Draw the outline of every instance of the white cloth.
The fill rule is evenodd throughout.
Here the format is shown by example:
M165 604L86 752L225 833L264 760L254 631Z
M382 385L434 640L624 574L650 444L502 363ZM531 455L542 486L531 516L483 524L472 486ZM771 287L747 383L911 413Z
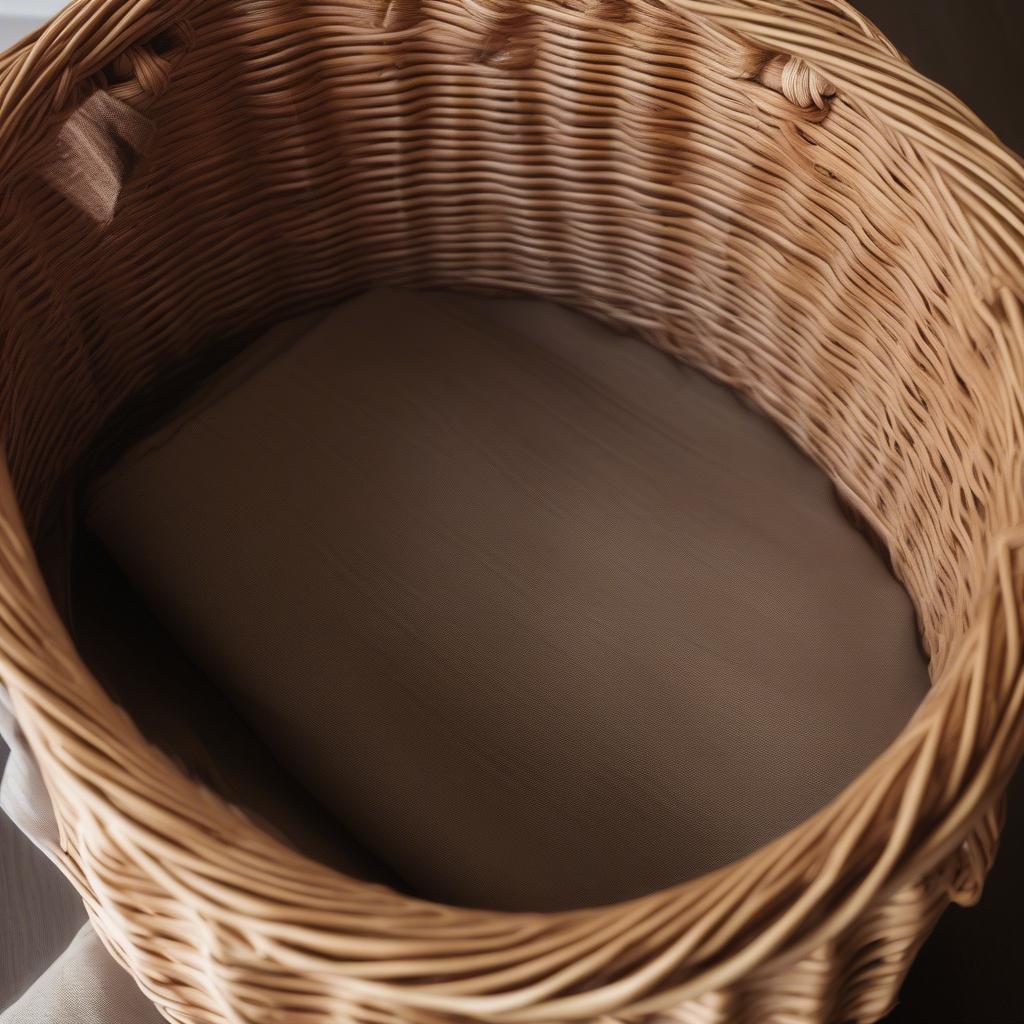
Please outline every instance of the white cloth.
M41 774L24 736L14 717L9 694L0 686L0 736L9 748L9 754L0 783L0 807L40 850L53 859L52 851L59 841L57 825Z
M108 954L91 925L85 924L67 949L15 1003L0 1015L0 1024L161 1024L163 1017L145 997L132 979Z
M163 1018L130 977L107 952L89 923L80 928L68 947L12 1005L0 1011L0 1024L158 1024ZM10 752L0 780L0 808L38 848L41 854L54 860L59 840L57 825L39 768L13 715L8 694L0 686L0 735ZM33 907L17 908L23 912L15 915L13 902L28 898L17 885L3 894L5 920L33 921Z

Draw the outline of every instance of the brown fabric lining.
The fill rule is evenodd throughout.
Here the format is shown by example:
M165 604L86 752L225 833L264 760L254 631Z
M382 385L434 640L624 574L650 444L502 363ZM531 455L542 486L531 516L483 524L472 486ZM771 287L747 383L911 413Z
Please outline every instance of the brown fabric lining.
M908 597L841 515L827 479L773 427L705 378L641 344L549 304L380 291L345 304L324 319L276 333L217 380L171 424L136 446L94 489L91 522L194 659L223 684L286 765L418 893L449 902L517 909L549 909L606 903L653 891L738 858L817 811L881 751L913 712L928 686Z
M95 538L76 524L73 508L69 503L37 546L37 556L56 605L86 665L116 701L125 708L146 738L175 760L187 772L309 856L356 877L401 886L396 874L357 843L340 822L297 783L232 705L224 692L192 663Z

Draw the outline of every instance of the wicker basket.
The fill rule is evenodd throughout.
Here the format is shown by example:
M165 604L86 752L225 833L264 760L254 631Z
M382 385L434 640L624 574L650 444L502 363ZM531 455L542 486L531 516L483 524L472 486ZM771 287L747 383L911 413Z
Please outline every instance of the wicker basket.
M838 0L80 0L0 61L0 422L8 472L0 483L0 667L21 724L42 767L62 831L61 859L110 949L172 1021L208 1024L481 1021L521 1024L585 1019L744 1024L875 1021L890 1009L913 956L948 903L975 900L996 847L1003 789L1024 747L1021 631L1024 566L1024 171L960 102L913 71L867 21ZM42 586L30 538L115 410L222 338L379 283L531 292L581 308L681 355L750 397L819 462L885 545L918 610L935 684L920 712L889 750L825 810L779 841L714 874L621 906L557 915L510 915L441 907L343 877L296 854L179 772L149 745L83 668Z

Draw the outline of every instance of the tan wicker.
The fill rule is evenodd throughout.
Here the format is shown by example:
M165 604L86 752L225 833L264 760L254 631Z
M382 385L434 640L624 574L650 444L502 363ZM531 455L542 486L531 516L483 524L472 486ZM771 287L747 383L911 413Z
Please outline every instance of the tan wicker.
M911 959L946 904L975 899L997 844L1001 795L1024 746L1021 632L1024 474L1024 177L1021 166L957 100L913 71L868 22L841 0L80 0L0 61L0 421L11 482L0 487L0 668L48 785L63 832L61 858L107 944L172 1021L242 1024L478 1020L520 1024L588 1019L758 1024L878 1020L892 1004ZM935 685L920 713L887 752L832 805L781 840L712 875L625 905L560 915L507 915L442 907L342 877L288 850L154 752L82 667L40 582L29 537L112 411L215 340L374 284L524 290L577 306L673 350L751 397L823 465L850 504L883 540L918 609Z

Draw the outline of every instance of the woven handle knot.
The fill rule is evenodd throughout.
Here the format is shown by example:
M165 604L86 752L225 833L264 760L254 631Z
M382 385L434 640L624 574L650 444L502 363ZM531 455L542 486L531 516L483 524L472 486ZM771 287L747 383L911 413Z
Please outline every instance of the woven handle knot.
M756 77L762 84L780 93L793 104L804 109L816 108L820 110L827 110L831 99L836 95L836 88L801 58L780 54L770 58Z
M106 80L104 84L111 94L126 102L145 107L150 101L166 92L170 85L175 68L181 58L192 46L194 36L188 22L179 22L170 26L154 37L132 44L110 63L100 76Z
M147 45L134 45L114 61L112 67L118 78L136 83L141 91L152 98L165 92L170 83L173 66L172 62L156 53Z
M837 94L837 89L823 74L802 58L789 53L767 48L749 39L744 38L715 26L711 31L715 56L724 73L733 78L752 82L781 96L793 107L806 113L816 120L825 118L831 110L831 101Z
M96 92L105 91L120 100L142 109L169 89L175 68L180 60L192 47L194 40L193 30L188 22L180 20L155 35L132 43L100 69L83 73L81 68L70 64L65 68L54 94L54 107L63 112L81 106Z

